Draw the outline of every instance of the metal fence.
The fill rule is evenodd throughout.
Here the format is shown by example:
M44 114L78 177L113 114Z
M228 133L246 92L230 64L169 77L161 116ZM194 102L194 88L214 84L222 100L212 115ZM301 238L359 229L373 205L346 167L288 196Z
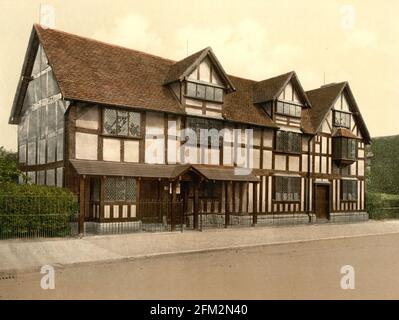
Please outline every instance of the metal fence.
M78 231L77 227L78 207L76 199L73 197L60 196L4 195L0 195L0 239L27 238L50 237L64 237L77 235Z

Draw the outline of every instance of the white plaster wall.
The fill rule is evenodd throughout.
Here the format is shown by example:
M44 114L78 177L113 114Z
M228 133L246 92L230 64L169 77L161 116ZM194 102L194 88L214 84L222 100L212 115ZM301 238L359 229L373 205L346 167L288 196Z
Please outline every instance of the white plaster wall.
M94 134L89 134L77 132L75 134L75 153L76 159L95 160L97 160L98 144L98 136Z
M97 130L99 126L99 114L98 107L96 106L85 106L83 107L77 107L77 113L76 126L81 128L92 129Z
M273 137L274 131L272 130L265 129L263 135L263 145L266 147L273 147Z
M364 160L358 160L358 175L360 176L364 176Z
M272 151L270 150L264 150L263 153L263 169L272 169Z
M300 161L299 162L299 157L290 156L289 159L289 170L292 171L300 171L299 167Z
M185 110L187 114L198 115L202 115L202 110L198 109L197 109L186 107Z
M302 155L302 170L303 172L307 172L308 166L308 155Z
M275 170L286 170L286 156L282 155L275 155Z
M121 147L120 143L121 143L119 139L104 138L103 141L103 160L106 161L121 161L120 157Z
M226 165L232 165L233 163L233 148L230 146L226 146L225 144L223 151L223 164Z
M127 141L127 139L124 143L124 161L127 162L133 162L138 163L139 161L139 141L134 140L130 141Z
M145 152L145 162L152 164L162 164L165 162L165 158L164 129L164 113L146 112L146 129Z

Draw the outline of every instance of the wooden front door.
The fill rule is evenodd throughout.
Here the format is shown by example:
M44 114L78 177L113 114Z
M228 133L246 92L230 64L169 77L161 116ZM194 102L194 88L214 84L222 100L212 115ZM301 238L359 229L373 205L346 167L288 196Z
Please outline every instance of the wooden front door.
M315 206L316 212L316 217L319 218L328 219L329 217L329 211L330 207L329 202L330 197L329 196L329 186L327 185L316 185L316 201Z

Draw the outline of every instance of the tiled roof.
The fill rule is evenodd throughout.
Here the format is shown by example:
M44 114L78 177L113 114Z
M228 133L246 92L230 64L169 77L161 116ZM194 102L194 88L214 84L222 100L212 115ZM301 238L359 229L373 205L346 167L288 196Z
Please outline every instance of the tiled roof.
M352 114L356 121L364 139L368 144L371 140L370 135L363 119L348 83L346 82L339 83L335 83L323 86L320 88L308 91L306 93L312 105L312 111L304 110L302 117L302 124L306 123L306 129L311 133L316 133L333 104L341 93L345 90L349 99L349 104L353 107Z
M303 122L307 123L307 129L311 130L312 132L316 132L328 112L337 98L344 88L346 83L344 82L342 83L332 84L316 89L306 92L307 95L312 105L312 109L311 112L304 112Z
M285 85L294 73L289 71L288 73L284 74L271 78L255 83L253 87L253 102L256 103L266 102L277 98L278 93L281 92Z
M79 175L113 176L139 177L154 178L162 178L175 179L192 169L204 177L209 180L245 181L260 181L252 172L236 172L234 168L219 168L203 165L177 164L173 165L153 164L125 163L104 161L84 160L70 160L71 164Z
M184 59L177 64L173 61L138 51L117 46L51 29L45 29L35 24L35 29L47 55L64 98L105 104L147 109L184 114L184 109L165 84L166 78L172 79L200 56L207 48ZM252 103L252 87L255 81L228 76L230 80L234 83L236 91L226 94L224 106L226 120L272 127L277 127L271 119L257 106Z
M345 128L339 128L331 135L334 137L343 137L355 139L359 139L359 137L352 133L349 129Z
M347 83L324 87L305 93L294 71L279 76L258 82L253 80L227 75L209 47L194 54L178 62L138 51L51 29L43 28L39 25L34 25L22 72L23 78L19 83L10 118L10 123L18 123L24 95L26 91L30 70L33 65L34 52L40 42L44 48L63 97L68 100L72 100L181 114L185 114L184 108L172 93L170 88L165 84L181 79L203 55L209 55L221 72L228 85L229 91L225 96L223 111L224 120L277 128L278 127L262 109L259 103L269 101L276 98L287 82L293 79L307 107L303 109L302 128L305 133L315 134L324 116L339 93ZM364 136L370 137L358 110L357 110Z

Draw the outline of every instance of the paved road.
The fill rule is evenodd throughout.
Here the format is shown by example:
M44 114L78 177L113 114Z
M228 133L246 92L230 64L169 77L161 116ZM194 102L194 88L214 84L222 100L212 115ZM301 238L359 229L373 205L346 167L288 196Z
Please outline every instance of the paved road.
M320 299L342 298L347 299L372 299L399 298L399 234L392 234L290 244L275 245L202 253L196 253L137 259L130 261L62 268L56 268L55 290L41 290L40 285L41 274L37 273L16 274L13 279L0 279L0 299L21 298L38 299L163 299ZM352 265L355 269L355 290L341 290L340 285L341 278L340 269L344 265Z

